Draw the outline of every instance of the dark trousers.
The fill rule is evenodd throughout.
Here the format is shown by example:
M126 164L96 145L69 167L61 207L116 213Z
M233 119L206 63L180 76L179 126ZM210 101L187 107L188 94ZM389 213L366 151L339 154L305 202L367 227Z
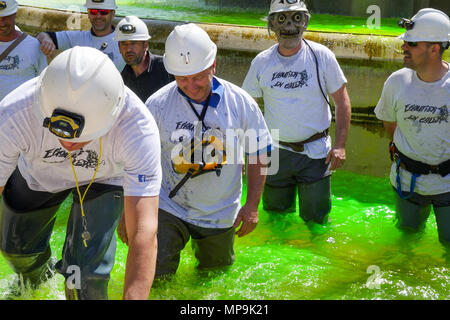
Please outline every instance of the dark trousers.
M90 187L83 202L83 206L90 238L87 242L86 248L80 236L84 230L81 215L79 197L75 188L56 193L40 192L31 190L17 168L6 184L3 195L0 216L0 249L6 260L15 272L27 276L47 264L51 254L49 242L56 218L56 214L62 202L72 193L73 201L68 222L62 258L56 265L56 270L66 278L66 294L67 298L86 299L107 299L107 289L110 273L113 267L116 247L115 230L123 210L123 187L93 183ZM81 186L80 191L82 196L87 186ZM71 285L67 285L67 280L71 280Z

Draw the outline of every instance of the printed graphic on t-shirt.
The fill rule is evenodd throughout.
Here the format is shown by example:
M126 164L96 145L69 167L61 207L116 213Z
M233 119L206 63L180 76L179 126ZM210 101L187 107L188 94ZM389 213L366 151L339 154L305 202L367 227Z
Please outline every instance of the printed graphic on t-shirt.
M300 72L296 71L278 72L273 73L271 81L271 88L275 88L294 89L305 86L308 86L308 81L311 77L306 70Z
M90 168L94 169L97 167L98 159L98 153L94 150L86 150L82 148L78 150L71 153L73 165L76 167L82 167L86 169ZM48 163L61 163L69 159L69 155L68 151L61 147L49 149L44 151L43 157L43 162ZM102 165L106 164L103 159L100 163Z
M5 57L3 61L7 62L6 63L1 65L0 68L0 70L10 70L19 69L20 59L18 55L14 55L16 56L9 56Z
M449 113L448 109L446 105L439 107L428 105L406 104L404 109L405 115L404 120L407 121L423 123L434 124L434 123L439 124L443 123L448 123Z

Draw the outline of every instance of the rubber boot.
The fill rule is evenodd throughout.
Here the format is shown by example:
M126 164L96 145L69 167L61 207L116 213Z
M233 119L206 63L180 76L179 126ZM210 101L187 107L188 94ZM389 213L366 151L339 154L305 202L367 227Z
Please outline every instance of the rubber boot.
M67 300L108 300L108 287L109 279L93 278L95 279L91 279L85 280L81 283L81 287L77 288L78 287L72 285L68 285L68 282L66 278L65 285L65 294Z
M36 289L44 282L51 278L55 273L53 262L50 258L51 253L49 248L45 253L41 254L22 255L2 253L9 266L18 274L18 279L15 285L19 288L27 288Z
M35 288L52 275L52 263L50 260L51 253L49 241L55 220L55 214L59 206L44 209L31 212L22 213L16 212L7 205L4 197L1 201L0 220L0 236L1 252L9 266L19 275L19 279L22 279L33 288Z
M207 269L232 265L235 260L234 244L235 232L235 228L230 228L228 231L201 239L192 239L191 242L194 253L198 261L197 269Z
M296 211L296 202L295 204L296 196L296 185L285 187L275 187L265 184L262 197L264 210L268 212L287 213Z
M328 176L316 182L308 183L302 183L298 185L299 203L299 212L300 216L307 224L309 226L315 223L318 224L323 224L328 221L327 217L331 210L331 176Z

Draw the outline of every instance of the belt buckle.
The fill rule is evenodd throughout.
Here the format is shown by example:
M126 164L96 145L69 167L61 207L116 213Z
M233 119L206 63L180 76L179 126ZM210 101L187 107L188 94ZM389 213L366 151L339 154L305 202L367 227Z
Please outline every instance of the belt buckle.
M430 167L429 172L435 174L439 174L439 166L437 165L430 165Z

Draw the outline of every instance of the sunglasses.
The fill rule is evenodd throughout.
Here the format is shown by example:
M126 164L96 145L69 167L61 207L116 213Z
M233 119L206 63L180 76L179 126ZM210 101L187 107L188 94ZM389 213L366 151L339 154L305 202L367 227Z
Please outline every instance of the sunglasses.
M99 15L105 16L109 14L112 10L106 9L88 9L88 13L92 15L96 15L101 14Z
M418 46L418 42L406 42L409 47L417 47Z

